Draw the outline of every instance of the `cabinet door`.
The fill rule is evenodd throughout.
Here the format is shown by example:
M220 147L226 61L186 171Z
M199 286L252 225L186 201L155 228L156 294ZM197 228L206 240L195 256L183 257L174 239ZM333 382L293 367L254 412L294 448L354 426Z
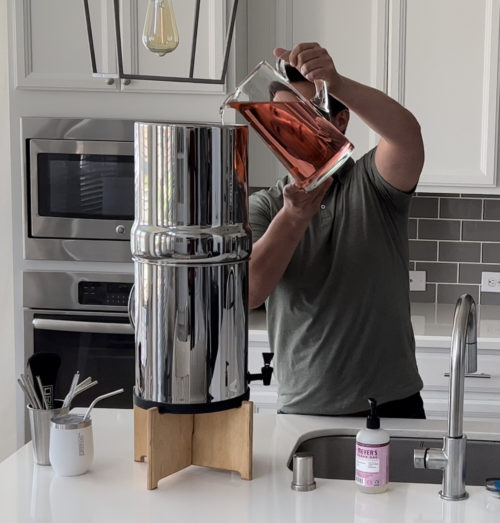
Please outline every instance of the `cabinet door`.
M367 2L363 0L310 0L306 2L299 0L293 0L293 44L304 42L317 42L329 51L340 74L384 91L386 90L387 52L386 41L388 18L388 1L378 0ZM355 114L351 115L346 135L355 147L353 157L357 159L378 143L378 137Z
M418 189L445 190L461 187L462 192L471 187L496 187L496 174L498 135L498 58L500 2L495 0L395 0L390 3L389 65L389 94L398 100L416 115L421 124L426 150L426 161Z
M388 0L352 0L348 2L344 0L273 0L251 0L252 9L249 13L248 27L249 41L248 49L249 55L248 62L250 67L264 58L274 64L273 47L278 46L288 48L302 42L317 42L330 52L340 73L356 80L383 90L386 90L387 63ZM285 169L274 158L260 139L252 134L250 153L250 186L267 186L273 184L276 178L286 173ZM377 144L378 137L353 113L346 134L355 147L353 157L358 158Z
M93 78L83 2L72 0L12 0L11 5L16 21L15 42L17 87L66 90L117 90L116 82L111 79ZM113 23L112 2L101 2L101 0L91 0L90 5L95 23L94 36L96 47L100 52L97 58L100 66L106 67L111 66L115 69L115 60L114 41L109 39L115 32L109 30Z

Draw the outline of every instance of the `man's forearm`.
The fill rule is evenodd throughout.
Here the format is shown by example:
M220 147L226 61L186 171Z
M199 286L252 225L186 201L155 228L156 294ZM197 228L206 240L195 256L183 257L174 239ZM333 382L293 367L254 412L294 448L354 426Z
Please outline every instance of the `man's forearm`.
M420 127L414 116L400 104L379 90L339 75L340 80L331 86L332 94L359 116L369 127L387 141L394 143L400 143L404 144L415 139L420 134Z
M309 224L309 220L299 219L293 219L283 207L272 221L264 235L259 240L253 244L249 265L249 308L255 308L261 305L272 292L282 277L291 259L296 248Z

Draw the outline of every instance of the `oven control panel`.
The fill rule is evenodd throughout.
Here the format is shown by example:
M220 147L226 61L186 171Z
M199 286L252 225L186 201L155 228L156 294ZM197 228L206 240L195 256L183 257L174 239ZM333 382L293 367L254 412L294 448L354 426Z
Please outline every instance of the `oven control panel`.
M125 306L127 306L130 292L133 284L124 282L98 282L84 281L78 283L78 300L80 304L85 305Z

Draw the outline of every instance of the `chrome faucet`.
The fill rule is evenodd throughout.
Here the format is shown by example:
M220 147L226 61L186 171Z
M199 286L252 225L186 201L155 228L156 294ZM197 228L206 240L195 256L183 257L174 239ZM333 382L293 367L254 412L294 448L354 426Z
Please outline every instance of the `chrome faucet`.
M414 468L438 469L443 471L442 489L440 493L441 498L448 500L460 500L468 497L465 487L466 437L463 433L464 387L465 373L472 373L477 371L477 333L476 306L472 296L465 294L458 299L455 309L452 336L450 367L448 433L443 439L443 448L414 449Z

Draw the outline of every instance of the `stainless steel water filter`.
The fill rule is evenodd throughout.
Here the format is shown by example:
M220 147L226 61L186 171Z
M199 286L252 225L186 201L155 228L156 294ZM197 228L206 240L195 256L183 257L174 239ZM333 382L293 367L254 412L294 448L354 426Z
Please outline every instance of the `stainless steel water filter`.
M131 234L131 246L135 269L135 290L131 300L131 311L136 333L136 380L134 402L141 407L158 406L161 411L183 413L216 411L239 406L249 395L247 370L248 326L248 260L251 249L251 237L248 222L247 173L247 150L248 130L247 126L188 123L148 123L136 122L135 127L135 219Z

